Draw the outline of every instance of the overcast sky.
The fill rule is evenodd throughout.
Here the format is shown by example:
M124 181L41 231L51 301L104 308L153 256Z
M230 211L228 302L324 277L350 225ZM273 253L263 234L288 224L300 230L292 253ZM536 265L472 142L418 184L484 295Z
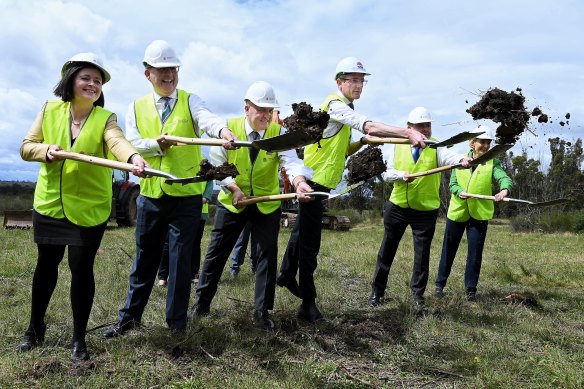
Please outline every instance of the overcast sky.
M582 49L584 3L577 1L450 1L336 0L303 1L161 0L113 1L0 0L0 176L0 180L36 181L39 163L23 162L19 155L20 144L44 102L53 98L52 89L59 79L62 63L78 52L93 51L101 56L113 79L104 88L106 107L117 114L122 127L127 106L133 99L151 91L151 84L144 78L141 62L145 47L154 39L164 39L173 45L182 61L179 87L202 97L213 111L225 118L242 115L243 96L248 86L256 80L266 80L274 86L285 117L291 113L291 103L305 101L317 108L328 92L335 90L334 71L337 61L346 56L357 56L372 74L355 109L374 120L404 126L408 112L416 106L426 106L434 116L434 136L440 139L477 125L465 110L478 99L479 92L495 87L508 91L521 87L529 109L538 106L553 119L553 124L531 126L536 135L525 133L513 150L518 153L525 148L531 156L548 164L548 137L559 136L569 141L584 137L584 55ZM558 123L568 111L571 115L570 125L562 127Z

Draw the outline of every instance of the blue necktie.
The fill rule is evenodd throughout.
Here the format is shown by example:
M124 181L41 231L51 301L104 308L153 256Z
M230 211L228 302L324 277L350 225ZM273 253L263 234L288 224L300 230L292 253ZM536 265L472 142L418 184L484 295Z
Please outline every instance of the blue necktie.
M163 124L164 124L171 112L170 99L172 98L168 97L162 97L161 100L163 100L164 106L163 105L163 110L161 116L161 120Z
M259 152L259 148L254 147L250 147L249 152L250 157L252 165L254 163L256 159ZM255 141L259 139L260 138L260 134L258 132L254 131L253 130L251 134L252 138L252 141Z
M417 146L413 148L413 156L414 162L417 162L421 153L421 148L418 146Z

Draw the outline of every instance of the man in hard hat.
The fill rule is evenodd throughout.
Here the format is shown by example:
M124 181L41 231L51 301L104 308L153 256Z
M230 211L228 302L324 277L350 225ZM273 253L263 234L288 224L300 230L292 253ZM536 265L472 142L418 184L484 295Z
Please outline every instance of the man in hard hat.
M248 221L252 224L252 234L257 245L257 260L253 320L255 324L267 330L274 329L274 323L268 312L273 309L276 282L278 233L280 225L281 203L277 201L264 202L243 206L239 202L250 196L262 196L279 194L279 178L278 174L281 164L285 167L296 190L298 200L302 202L312 200L306 193L312 191L306 180L312 177L312 170L304 165L293 150L281 152L270 152L253 148L243 148L228 152L219 148L213 148L210 153L211 162L217 165L225 162L234 163L240 173L236 178L229 177L217 183L222 187L218 197L219 204L215 216L215 223L205 260L202 268L194 306L190 312L192 318L208 315L223 270L230 253L238 237ZM249 87L244 98L244 116L231 119L227 123L238 138L251 141L275 137L286 131L280 125L272 121L273 110L279 107L272 85L264 81L257 81Z
M498 159L492 159L483 164L475 166L470 169L455 169L451 176L449 187L452 194L449 205L442 249L442 253L435 285L435 295L440 298L444 296L444 291L460 242L465 231L467 236L467 256L464 281L465 285L465 296L470 301L475 301L482 260L482 255L489 221L494 215L494 200L489 200L467 197L463 192L473 194L493 196L493 182L497 183L499 190L494 196L495 202L499 202L509 195L512 187L512 181L503 169ZM480 125L474 132L484 132L470 141L471 149L467 155L473 158L479 157L488 151L494 138L492 131L489 127Z
M156 278L165 239L165 232L168 228L169 260L168 287L166 306L166 321L172 333L180 333L186 328L188 305L191 287L191 264L193 241L199 226L205 182L182 185L167 185L162 178L151 178L140 182L141 195L137 199L136 256L129 278L129 289L124 307L119 311L118 322L102 334L106 338L112 338L123 334L139 324ZM201 136L201 129L210 136L230 141L236 139L223 120L209 111L199 96L177 89L179 68L181 63L174 50L165 40L155 40L146 48L143 62L145 75L153 87L153 92L130 103L126 118L126 129L127 137L153 168L168 172L178 177L196 176L203 156L199 145L175 147L163 138L163 134L193 138Z
M368 301L369 306L377 306L382 302L387 284L390 269L400 241L408 225L411 227L413 235L414 263L410 285L414 301L413 309L416 314L426 313L424 294L428 279L430 251L440 204L439 190L441 177L440 173L428 175L418 178L408 178L406 174L425 171L441 166L461 163L465 167L469 166L470 158L445 147L420 149L418 146L406 145L393 145L393 156L388 162L387 179L393 183L393 189L384 211L384 235L378 255L372 285L372 292ZM429 111L423 107L416 107L409 113L407 126L431 139L432 131L431 127L432 119Z
M354 110L354 101L360 98L363 88L367 82L365 76L369 75L361 61L354 57L346 57L338 63L334 74L337 90L326 97L320 109L330 115L329 123L323 134L323 139L317 144L307 146L304 151L304 163L315 171L310 184L315 191L330 191L336 188L341 180L348 154L352 130L380 137L396 136L409 138L413 144L423 146L424 135L409 128L401 128L379 122L373 121ZM317 294L313 275L317 265L317 256L320 249L323 207L320 201L301 203L297 220L284 255L277 281L278 285L286 288L293 294L303 300L298 312L298 317L309 322L317 322L324 319L315 302Z

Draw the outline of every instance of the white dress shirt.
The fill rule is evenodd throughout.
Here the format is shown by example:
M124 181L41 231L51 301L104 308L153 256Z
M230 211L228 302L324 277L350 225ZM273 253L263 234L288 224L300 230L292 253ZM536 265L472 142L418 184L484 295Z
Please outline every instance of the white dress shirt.
M341 101L335 100L330 102L327 113L329 114L330 118L329 122L323 133L323 138L329 138L335 135L339 132L343 125L347 125L353 129L364 133L363 127L364 129L365 122L370 121L367 117L356 112L347 105L348 101L339 90L337 93Z
M455 152L451 149L446 147L437 147L437 163L438 167L449 165L454 165L460 163L465 154L460 154ZM390 145L390 152L388 153L387 170L385 174L385 178L391 182L399 180L403 180L406 172L400 170L396 170L394 166L395 145ZM413 145L412 147L412 155L413 153Z
M222 128L227 128L227 121L209 111L204 101L198 96L194 94L189 94L189 106L191 115L193 120L194 130L197 136L201 136L200 129L213 138L220 138L219 133ZM141 155L145 157L152 156L160 156L165 155L165 150L161 149L156 139L143 138L139 132L136 123L134 101L129 105L126 117L126 137L136 148ZM159 115L162 116L162 112L164 107L164 103L160 95L153 91L152 96L154 101ZM170 106L173 110L178 98L178 93L176 88L170 96Z
M291 184L297 176L302 175L308 180L312 178L313 170L305 165L302 160L298 158L295 150L289 150L278 152L280 159L281 167L282 165L285 169ZM227 153L230 152L222 147L211 147L209 152L210 162L215 166L221 165L229 159ZM221 181L217 180L216 182L225 192L229 192L226 186L236 181L233 177L228 177ZM245 124L245 129L248 141L253 141L252 133L254 130L249 124L246 117ZM265 129L260 131L256 131L260 134L260 139L263 139L265 133ZM279 134L285 134L287 131L283 126Z

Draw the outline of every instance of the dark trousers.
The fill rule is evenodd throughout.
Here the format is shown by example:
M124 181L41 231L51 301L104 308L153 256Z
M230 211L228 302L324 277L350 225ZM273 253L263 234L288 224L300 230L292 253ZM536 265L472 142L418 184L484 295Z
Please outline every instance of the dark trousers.
M234 213L219 205L215 215L215 223L207 253L202 268L196 295L195 305L205 308L209 307L216 293L220 278L230 254L238 238L248 221L252 224L252 236L255 236L257 243L257 264L255 294L255 310L262 312L273 309L276 280L279 222L281 212L280 208L269 214L264 214L259 211L256 205L247 206L241 213Z
M132 267L129 279L129 288L124 308L119 310L118 320L125 322L131 320L140 321L153 287L161 259L164 244L168 230L169 257L169 271L166 307L166 320L169 327L175 329L181 329L186 326L188 305L191 287L191 266L193 241L199 227L202 203L202 196L175 197L164 195L158 199L150 198L140 195L137 200L138 208L136 230L136 257Z
M429 270L430 249L435 229L438 214L438 210L426 211L419 211L409 208L401 208L390 202L386 205L384 213L384 237L379 251L372 284L373 289L383 296L387 285L390 268L394 259L400 241L408 225L411 227L413 235L414 251L414 257L413 270L410 285L413 294L416 299L422 299L427 285Z
M201 219L199 222L199 227L194 237L193 244L193 252L191 266L191 279L195 279L195 277L199 272L200 268L201 252L201 243L204 232L205 225L206 223L206 219ZM162 257L158 271L158 278L162 280L168 280L169 264L169 253L168 234L163 247Z
M436 282L436 286L444 287L451 272L451 270L459 245L465 230L466 230L468 245L468 250L465 273L465 289L476 290L480 273L482 261L482 254L486 237L488 225L488 221L482 221L471 218L465 222L457 222L447 219L441 257Z
M257 268L257 242L255 241L255 237L251 236L252 224L248 222L242 232L239 236L234 247L232 254L231 260L231 264L230 268L234 270L239 270L241 266L244 262L247 250L248 243L250 242L250 235L251 237L250 252L250 266L252 270Z
M70 295L73 318L73 341L85 339L85 333L93 302L95 291L95 285L93 268L95 257L100 243L94 246L68 246L68 263L71 273L71 282ZM38 244L38 259L33 278L32 289L31 317L27 334L37 334L42 333L45 325L44 318L58 279L58 267L64 256L66 245Z
M280 272L284 278L295 279L298 272L298 281L301 298L305 301L313 301L317 295L314 280L314 273L317 267L317 257L320 249L322 226L322 217L324 210L322 202L317 199L313 201L299 203L299 210L295 226L291 234L281 265ZM311 187L316 191L330 192L330 189L314 183L310 183Z

